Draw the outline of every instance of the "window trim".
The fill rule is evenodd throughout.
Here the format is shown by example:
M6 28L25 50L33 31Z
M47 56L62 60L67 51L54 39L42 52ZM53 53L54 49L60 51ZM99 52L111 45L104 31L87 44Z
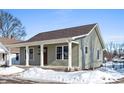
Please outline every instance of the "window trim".
M68 48L68 45L57 45L55 48L55 59L58 60L67 60L69 59L64 59L64 46L67 46ZM57 47L62 47L62 59L57 59Z

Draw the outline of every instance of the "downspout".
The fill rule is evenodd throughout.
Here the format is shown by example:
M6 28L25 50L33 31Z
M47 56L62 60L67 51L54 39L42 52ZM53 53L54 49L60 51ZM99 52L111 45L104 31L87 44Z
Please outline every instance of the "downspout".
M85 60L84 47L83 41L84 40L80 39L81 47L82 59L82 69L85 69Z

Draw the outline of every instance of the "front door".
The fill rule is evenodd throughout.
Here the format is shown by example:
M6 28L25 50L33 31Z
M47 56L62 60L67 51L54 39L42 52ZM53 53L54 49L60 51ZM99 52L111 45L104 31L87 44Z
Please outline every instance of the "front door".
M44 65L47 65L47 47L44 47Z

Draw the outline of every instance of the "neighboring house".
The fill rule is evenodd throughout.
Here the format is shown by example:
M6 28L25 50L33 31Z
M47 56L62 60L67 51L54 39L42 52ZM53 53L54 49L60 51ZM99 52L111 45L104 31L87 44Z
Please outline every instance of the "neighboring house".
M6 63L8 59L7 60L7 56L9 53L8 49L1 43L0 44L0 65L5 65L5 63Z
M10 57L11 57L12 64L20 64L19 61L20 63L19 58L20 51L19 48L14 48L8 49L7 46L8 45L19 42L21 41L13 39L5 38L1 37L0 40L1 45L5 48L3 49L5 49L9 52L3 53L1 53L0 58L1 61L2 59L1 63L8 61L7 60L7 56L10 51L11 53Z
M7 46L11 48L16 47L20 48L20 65L24 65L28 66L31 65L44 67L45 66L56 66L60 67L62 66L70 68L75 67L79 67L82 69L88 69L98 67L102 65L103 59L103 54L104 44L101 35L100 30L98 24L88 24L90 25L86 25L74 27L63 29L47 32L40 33L28 40L23 42L10 45Z

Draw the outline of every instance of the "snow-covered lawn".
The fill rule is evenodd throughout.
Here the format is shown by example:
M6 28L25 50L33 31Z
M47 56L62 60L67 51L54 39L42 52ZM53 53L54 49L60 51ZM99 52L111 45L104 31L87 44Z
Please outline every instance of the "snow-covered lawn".
M112 67L111 69L112 62L108 62L106 65L106 67L102 67L92 71L83 71L67 72L61 72L50 70L45 70L41 68L35 67L30 68L26 70L19 68L14 66L6 68L0 68L0 75L5 75L14 74L15 77L16 75L16 78L24 79L28 80L37 81L39 82L43 80L53 81L67 83L79 83L77 84L81 83L86 84L93 83L97 84L98 83L104 83L117 81L119 79L124 77L124 68L115 70ZM17 73L19 72L21 72L21 73ZM16 72L17 74L15 74Z
M18 73L24 71L24 69L16 67L17 66L12 66L10 67L0 67L0 75L9 75Z
M112 69L102 67L93 71L84 71L68 72L59 72L51 70L42 70L44 69L33 67L35 68L30 68L30 69L24 72L19 74L19 77L26 79L37 81L44 80L49 80L61 82L68 83L82 83L86 84L91 83L103 83L112 82L116 81L116 80L121 78L124 77L124 73L121 73L116 71ZM123 70L124 72L124 69L120 69Z

